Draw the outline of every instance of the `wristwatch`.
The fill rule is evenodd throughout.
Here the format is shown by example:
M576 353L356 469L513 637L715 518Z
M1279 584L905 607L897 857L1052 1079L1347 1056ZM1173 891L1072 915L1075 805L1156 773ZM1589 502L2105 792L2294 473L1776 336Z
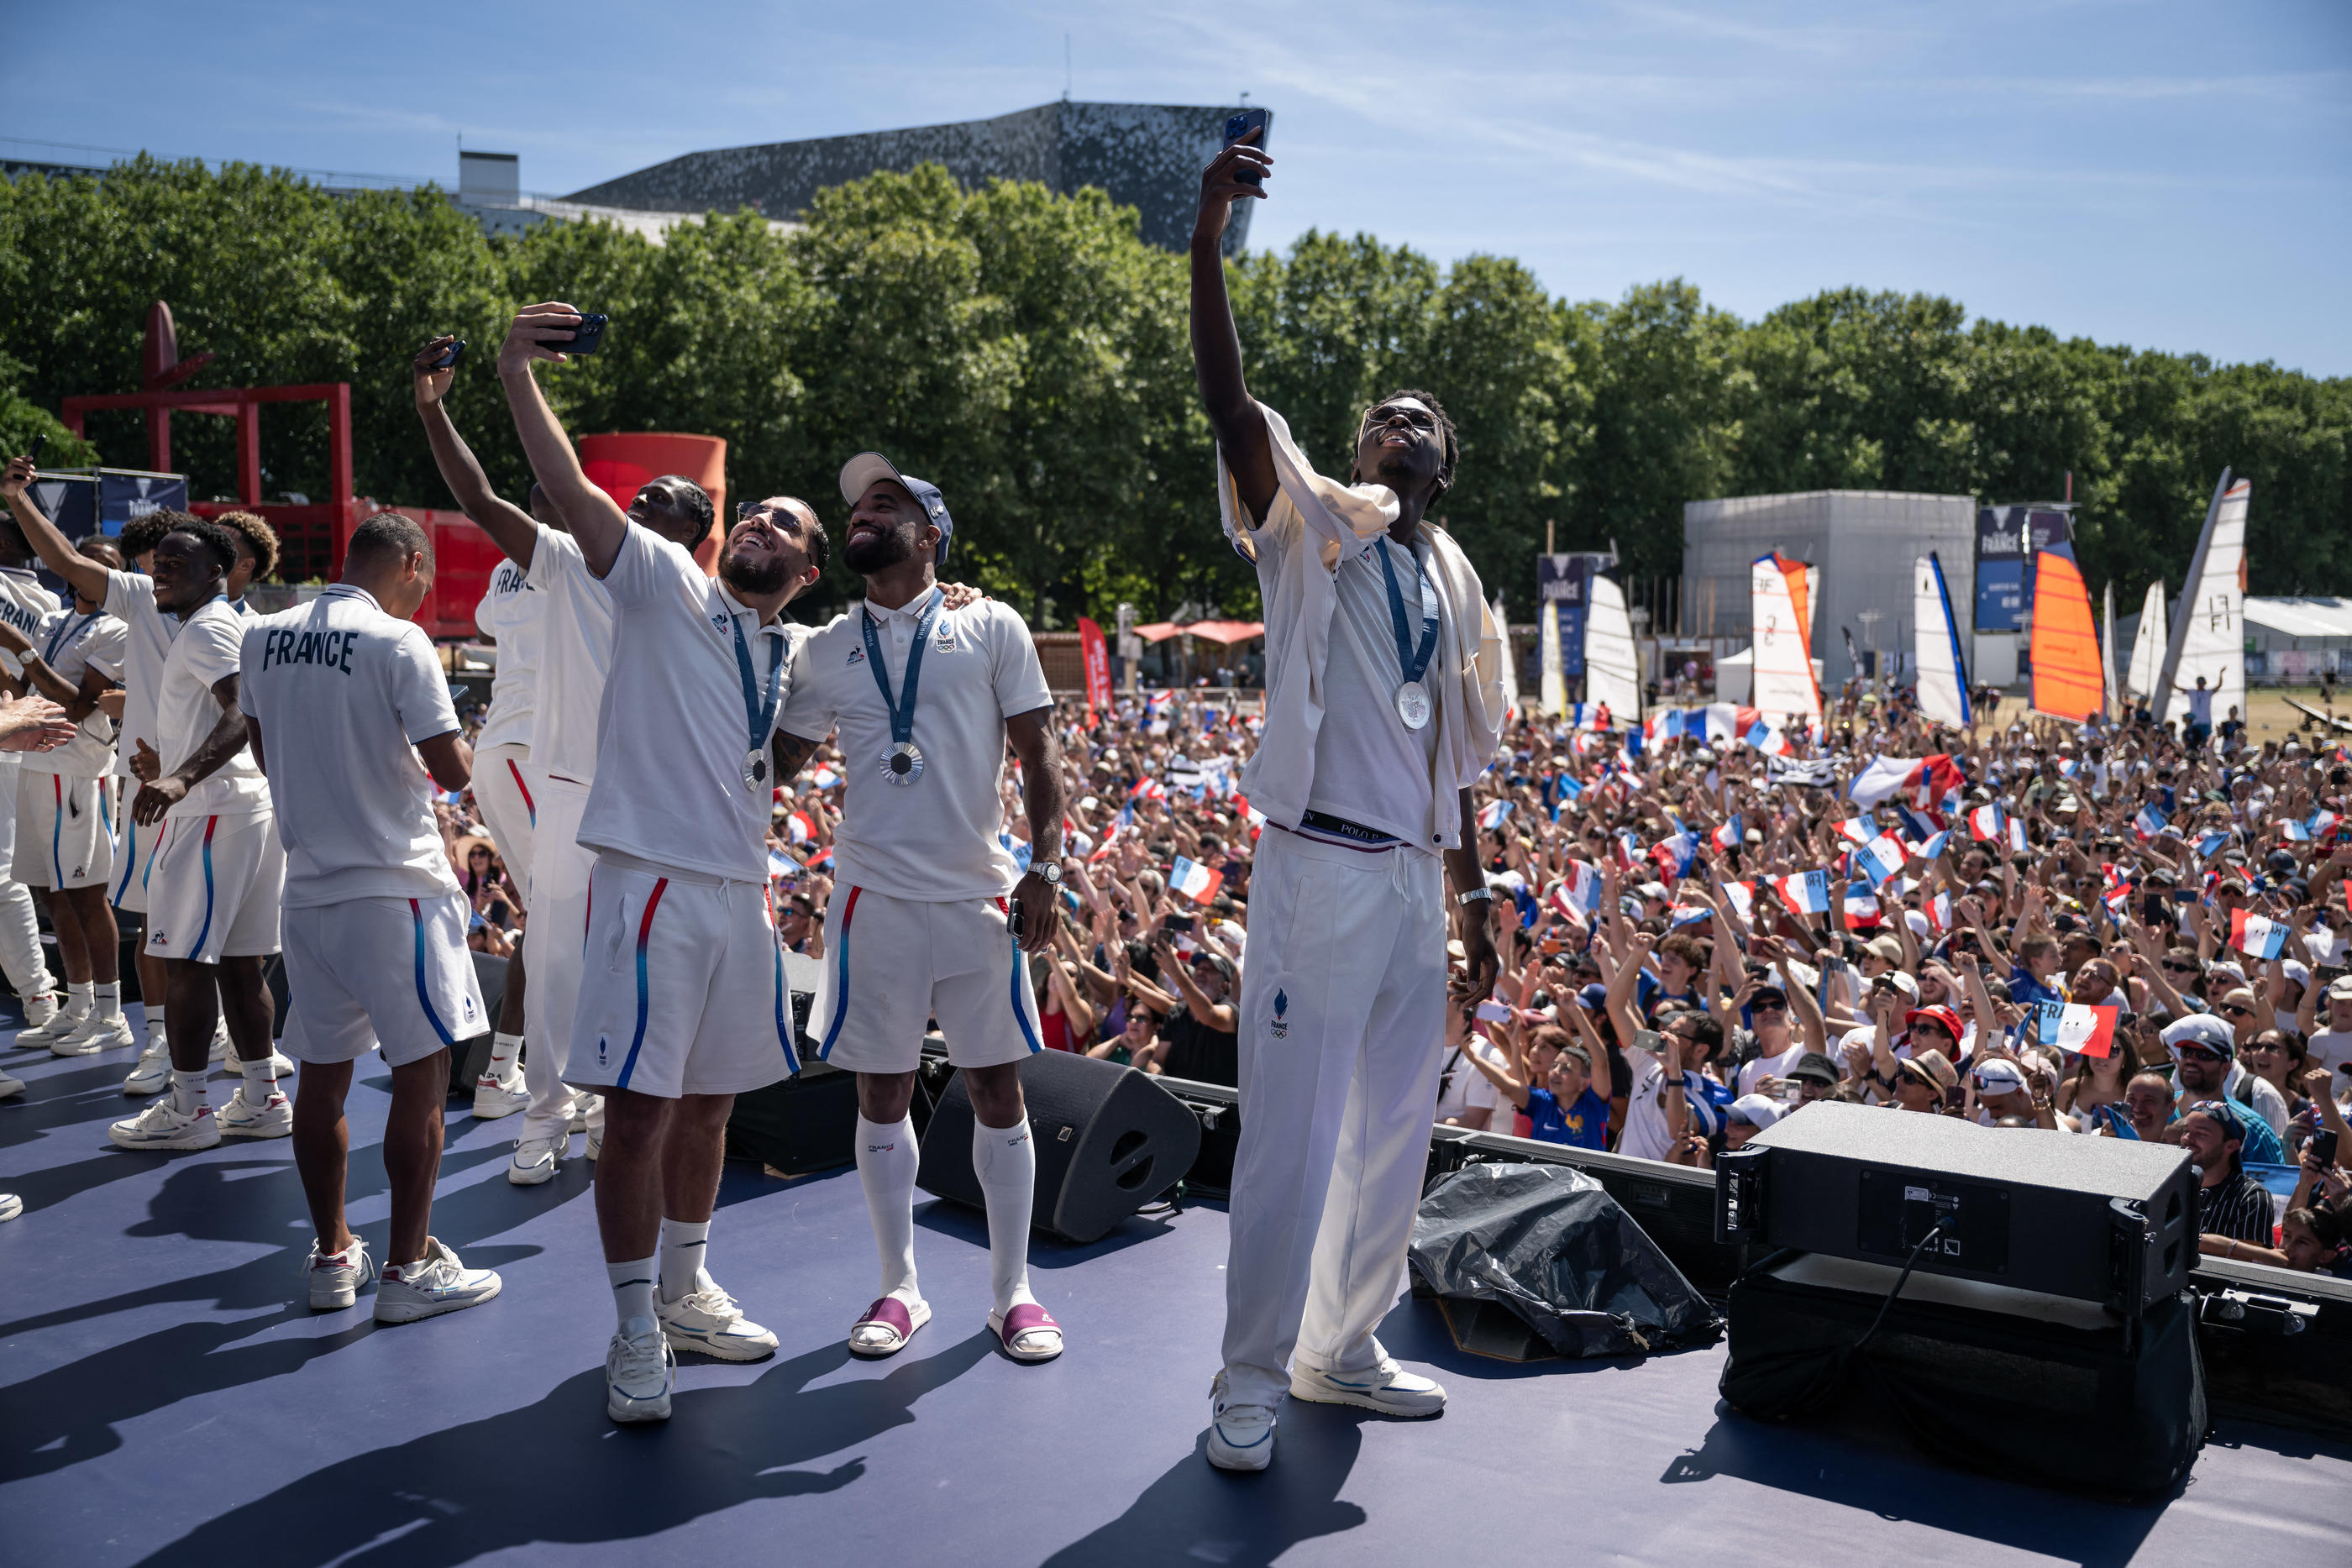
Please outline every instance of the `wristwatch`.
M1494 897L1493 888L1488 887L1481 887L1458 894L1457 904L1465 907L1475 902L1492 901Z
M1029 867L1030 871L1050 885L1058 885L1062 880L1062 869L1057 860L1050 859L1040 860L1033 858Z

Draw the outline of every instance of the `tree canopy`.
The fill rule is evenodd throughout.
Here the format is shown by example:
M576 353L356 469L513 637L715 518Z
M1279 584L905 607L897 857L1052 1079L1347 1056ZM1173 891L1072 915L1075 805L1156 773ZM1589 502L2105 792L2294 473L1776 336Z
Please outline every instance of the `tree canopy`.
M940 168L877 175L821 193L798 230L780 235L750 211L674 227L661 245L609 225L547 223L520 236L488 237L438 191L330 193L283 172L140 158L92 177L0 182L0 444L22 451L37 429L53 433L47 462L145 462L137 414L93 416L88 447L66 442L50 412L64 394L135 390L146 304L171 301L183 352L218 355L191 386L351 381L357 489L388 504L447 505L408 405L408 357L432 333L455 330L472 344L451 408L500 486L520 495L528 476L488 366L506 319L520 304L552 298L613 316L604 352L543 373L551 400L572 431L688 430L726 437L732 496L801 495L837 527L839 464L869 445L942 486L958 518L957 571L1053 627L1131 599L1151 619L1188 602L1253 613L1255 580L1218 534L1211 439L1193 394L1183 259L1143 244L1133 210L1010 181L963 190ZM1988 502L2055 499L2072 471L2085 575L2134 601L2151 576L2179 578L2221 466L2252 479L2251 580L2255 592L2352 592L2352 381L2113 345L1975 318L1947 298L1836 288L1744 323L1678 279L1638 286L1612 303L1557 300L1517 261L1482 254L1448 267L1370 236L1318 234L1228 265L1253 392L1284 413L1311 458L1341 463L1364 405L1406 385L1434 392L1460 427L1460 476L1442 511L1487 582L1525 603L1548 521L1564 549L1617 542L1635 574L1677 574L1685 500L1824 487L1969 494ZM264 418L266 488L320 494L327 485L323 411L287 406ZM231 489L236 460L228 421L175 420L175 458L201 497Z

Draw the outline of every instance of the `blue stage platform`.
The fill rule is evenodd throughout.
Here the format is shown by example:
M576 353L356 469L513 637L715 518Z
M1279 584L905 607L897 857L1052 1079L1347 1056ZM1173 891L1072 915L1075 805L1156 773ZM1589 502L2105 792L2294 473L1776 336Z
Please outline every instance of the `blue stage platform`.
M1408 1425L1323 1406L1286 1406L1276 1468L1256 1478L1217 1475L1200 1456L1222 1313L1224 1215L1213 1207L1127 1225L1092 1248L1036 1247L1035 1287L1072 1340L1058 1364L1023 1367L996 1353L988 1332L985 1236L976 1216L926 1204L918 1254L936 1317L898 1359L861 1364L841 1348L876 1270L861 1195L850 1172L788 1183L730 1166L711 1245L715 1273L783 1343L766 1364L687 1364L670 1424L618 1430L602 1414L602 1354L612 1323L583 1160L536 1190L503 1180L510 1131L454 1116L435 1232L506 1281L497 1302L445 1319L380 1330L361 1308L312 1315L299 1281L310 1235L288 1143L233 1144L196 1155L133 1156L107 1144L129 1053L71 1061L8 1051L0 1061L30 1089L0 1107L0 1189L23 1195L26 1215L0 1228L0 1563L102 1568L121 1564L344 1565L747 1563L974 1564L1506 1564L1628 1561L1668 1565L2352 1563L2352 1452L2276 1429L2225 1421L2183 1491L2161 1507L2119 1508L1936 1469L1873 1440L1758 1427L1719 1406L1720 1347L1633 1363L1508 1365L1457 1354L1432 1309L1402 1300L1382 1333L1396 1354L1446 1382L1453 1404L1438 1421ZM371 1069L352 1093L353 1218L380 1244L386 1215L375 1147L389 1080Z

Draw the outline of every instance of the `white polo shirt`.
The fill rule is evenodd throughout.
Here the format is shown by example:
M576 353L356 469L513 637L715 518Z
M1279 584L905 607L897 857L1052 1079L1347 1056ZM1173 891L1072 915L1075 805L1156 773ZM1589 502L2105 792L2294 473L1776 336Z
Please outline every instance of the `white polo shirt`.
M60 607L57 596L41 584L32 570L21 568L0 568L0 616L29 639L36 639L45 618ZM13 780L25 753L0 752L0 778ZM21 661L0 650L0 665L13 680L22 678Z
M239 707L260 725L278 836L287 854L283 909L312 907L367 897L438 898L459 891L432 810L433 784L413 747L459 728L446 683L428 635L415 622L392 617L365 591L342 583L324 590L315 601L278 613L242 622ZM386 963L405 963L406 954L386 954Z
M546 594L531 741L533 764L553 779L578 789L594 781L599 752L599 727L614 641L614 608L605 585L590 573L578 543L569 534L541 525L527 581Z
M1336 601L1323 674L1324 714L1316 738L1308 808L1387 833L1426 853L1429 824L1434 820L1434 777L1439 721L1435 707L1446 700L1445 645L1452 640L1442 630L1421 681L1433 700L1432 721L1417 732L1405 727L1393 702L1403 677L1380 556L1386 553L1406 610L1408 631L1418 647L1424 614L1416 554L1382 535L1342 554L1334 572ZM1279 491L1273 512L1288 511L1291 527L1277 527L1276 517L1256 537L1268 551L1301 549L1308 542L1294 505ZM1417 559L1425 563L1429 548L1423 545Z
M806 630L780 621L764 626L679 545L632 521L604 583L613 606L613 659L593 782L577 839L586 849L625 855L658 867L746 883L764 883L769 872L764 839L772 800L772 762L756 788L743 780L744 763L754 745L767 756L775 726L773 715L752 739L734 639L740 626L762 701L773 676L789 681L794 643Z
M901 698L907 657L927 594L900 610L866 602L804 640L795 658L782 729L803 739L821 740L836 727L845 762L845 819L835 833L836 881L915 902L950 902L1004 896L1019 882L1020 869L998 837L1003 811L999 789L1006 763L1006 717L1050 706L1052 699L1029 631L1014 610L992 600L938 612L920 669L911 738L924 758L924 772L905 787L883 782L881 762L893 742L887 710L871 668L861 627L871 615L894 698Z
M525 570L509 559L500 560L477 609L475 620L478 632L497 644L497 658L489 711L475 744L479 750L500 745L531 747L546 608L551 595L532 586Z
M156 695L161 683L165 658L178 629L178 619L162 612L155 601L152 579L142 573L110 570L104 609L126 626L121 676L125 691L124 713L119 731L117 775L131 778L131 763L138 740L143 738L160 754L163 748L156 725Z
M126 630L122 622L100 610L86 615L75 609L60 609L46 618L33 641L44 662L63 680L79 686L86 672L94 667L110 682L121 683ZM95 708L81 721L73 741L52 751L25 754L24 770L76 779L106 778L115 770L115 724L102 710Z
M198 749L226 712L212 688L220 679L240 671L244 633L247 622L225 597L220 596L185 618L165 657L156 696L154 722L161 734L157 747L163 773L175 772ZM248 747L242 747L222 767L198 783L165 814L172 819L260 814L271 810L271 791Z

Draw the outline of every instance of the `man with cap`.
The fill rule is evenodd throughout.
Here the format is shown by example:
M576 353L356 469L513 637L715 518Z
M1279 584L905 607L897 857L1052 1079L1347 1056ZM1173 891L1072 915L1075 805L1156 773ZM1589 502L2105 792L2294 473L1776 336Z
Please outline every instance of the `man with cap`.
M2247 1243L2268 1248L2273 1238L2275 1210L2269 1190L2243 1168L2249 1120L2242 1109L2225 1101L2206 1100L2187 1108L2176 1125L2178 1142L2188 1150L2200 1174L2199 1203L2201 1253L2235 1257Z
M2286 1122L2284 1101L2273 1085L2247 1071L2236 1061L2234 1033L2227 1022L2210 1014L2192 1014L2166 1025L2160 1036L2175 1060L2179 1110L2206 1100L2228 1100L2248 1108L2246 1140L2250 1157L2260 1163L2279 1163L2284 1159L2281 1132Z
M1766 1095L1757 1093L1739 1096L1724 1108L1724 1146L1727 1152L1738 1149L1758 1134L1770 1128L1790 1109Z
M1809 1051L1785 1075L1787 1081L1795 1084L1798 1090L1798 1106L1832 1097L1841 1082L1841 1075L1836 1062L1825 1053Z
M2326 1028L2313 1030L2308 1037L2308 1056L2312 1063L2340 1074L2352 1061L2352 973L2336 977L2326 988L2322 1001ZM2352 1079L2338 1078L2336 1085L2339 1092L2352 1084Z
M1926 1049L1895 1060L1893 1083L1885 1102L1897 1109L1914 1112L1941 1113L1948 1092L1958 1086L1958 1074L1942 1050Z
M776 744L779 777L790 779L830 732L847 761L844 817L835 834L835 882L825 916L822 983L810 1020L821 1059L857 1074L856 1162L882 1265L878 1296L850 1328L849 1350L865 1356L895 1354L931 1316L915 1274L912 1203L919 1155L909 1110L924 1029L935 1018L972 1103L972 1162L986 1201L991 1263L990 1331L1013 1360L1046 1361L1061 1354L1063 1331L1031 1291L1025 1259L1037 1165L1017 1070L1043 1043L1024 956L1048 946L1060 920L1064 790L1050 692L1027 627L1011 608L990 600L957 607L936 582L955 526L940 491L869 451L844 465L840 490L851 507L843 556L867 587L862 602L806 639L796 653ZM1019 760L1032 857L1024 873L1001 840L1003 760L1008 742Z
M1978 1105L1977 1121L1990 1127L2005 1118L2036 1119L2036 1098L2025 1065L2013 1057L2003 1055L1980 1055L1971 1069L1969 1081Z

